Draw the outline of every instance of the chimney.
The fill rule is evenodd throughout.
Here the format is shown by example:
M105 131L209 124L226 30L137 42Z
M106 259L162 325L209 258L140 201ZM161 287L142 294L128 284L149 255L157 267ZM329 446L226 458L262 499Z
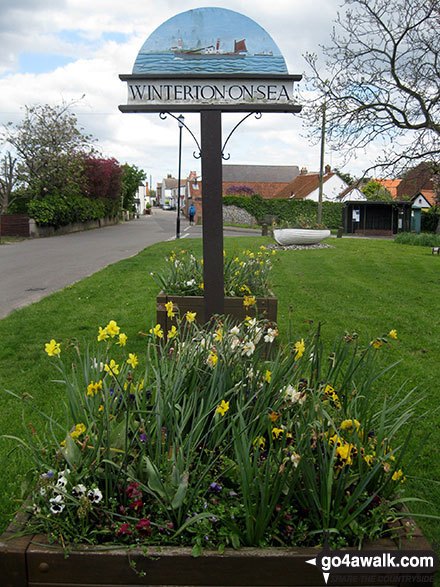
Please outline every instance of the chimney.
M303 167L304 168L301 168L300 174L303 175L307 174L308 172L307 168Z
M325 174L329 174L331 171L331 166L327 164L325 167Z

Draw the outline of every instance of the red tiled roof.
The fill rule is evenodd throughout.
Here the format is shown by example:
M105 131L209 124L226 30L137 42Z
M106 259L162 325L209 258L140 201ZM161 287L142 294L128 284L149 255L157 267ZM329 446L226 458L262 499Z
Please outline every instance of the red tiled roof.
M378 182L390 192L392 198L396 200L397 194L397 188L401 181L400 179L375 179L374 181Z
M278 198L286 198L303 199L305 198L319 187L319 174L317 173L300 174L290 183L279 191L276 196ZM323 176L323 184L336 173L331 172Z
M430 204L432 206L436 204L435 195L435 191L433 190L424 189L420 191L420 192Z

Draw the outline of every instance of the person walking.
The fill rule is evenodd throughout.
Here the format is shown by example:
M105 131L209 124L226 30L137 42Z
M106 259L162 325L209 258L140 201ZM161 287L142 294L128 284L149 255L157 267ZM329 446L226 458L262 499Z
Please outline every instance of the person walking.
M188 211L189 217L189 221L190 225L193 225L195 217L196 210L194 205L192 203Z

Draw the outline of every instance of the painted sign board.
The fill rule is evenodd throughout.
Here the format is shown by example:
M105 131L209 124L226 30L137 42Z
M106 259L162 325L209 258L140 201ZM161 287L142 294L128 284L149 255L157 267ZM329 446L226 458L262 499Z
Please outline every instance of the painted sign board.
M225 110L248 110L299 111L299 107L295 104L294 93L294 83L300 76L281 75L276 77L256 76L237 76L232 77L204 76L167 77L154 75L148 76L120 76L123 81L127 81L128 98L126 111L139 111L152 109L185 111L190 110L197 111L206 108L211 108Z
M120 75L121 80L127 82L128 96L127 105L119 106L123 112L186 111L199 111L205 109L216 109L224 111L250 111L297 112L301 110L294 100L294 82L301 80L301 75L289 75L285 61L278 47L268 33L251 19L239 13L226 9L205 7L184 12L171 18L158 27L148 38L139 51L131 75Z

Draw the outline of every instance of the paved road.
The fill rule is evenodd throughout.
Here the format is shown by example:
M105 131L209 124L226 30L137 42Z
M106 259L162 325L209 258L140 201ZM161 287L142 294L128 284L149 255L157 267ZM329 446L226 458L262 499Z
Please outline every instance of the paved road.
M50 294L76 282L117 261L133 256L146 247L156 243L174 238L176 230L176 212L154 209L153 215L122 223L118 225L60 236L27 240L0 246L0 319L6 316L12 311L37 301ZM190 227L186 218L181 219L181 238L202 237L202 229L198 226ZM248 232L235 232L226 229L225 232L237 236Z
M175 215L161 210L156 210L152 216L142 216L138 219L108 227L53 237L27 240L0 246L0 318L4 317L14 310L39 300L52 293L72 284L112 263L133 256L149 245L172 238L175 233ZM182 224L183 230L188 224L185 218Z

